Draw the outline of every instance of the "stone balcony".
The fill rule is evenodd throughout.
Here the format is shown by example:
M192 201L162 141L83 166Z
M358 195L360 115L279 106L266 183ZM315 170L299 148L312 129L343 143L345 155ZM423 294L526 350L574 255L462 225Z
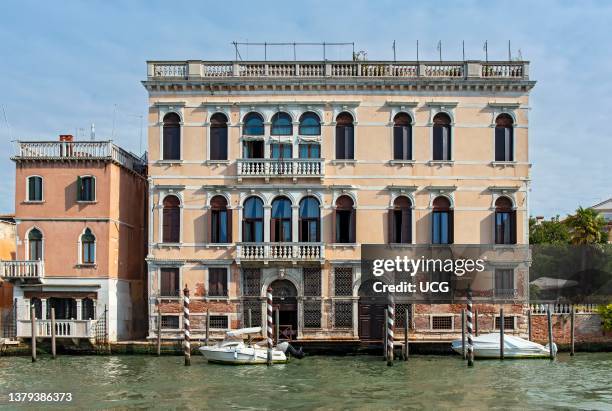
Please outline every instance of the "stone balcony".
M147 61L147 80L182 80L248 78L365 78L446 79L484 79L529 80L529 61L435 61L277 61L215 61L187 60L185 61Z
M55 331L57 338L94 338L94 328L95 320L55 320ZM46 338L51 337L51 320L41 320L37 319L35 325L36 337ZM30 320L19 319L17 322L17 338L27 338L31 337L32 332Z
M20 280L24 282L42 283L44 276L44 261L36 260L8 260L6 261L0 261L0 277L5 280L10 281Z
M289 261L293 262L306 261L324 261L324 252L325 246L321 243L307 242L285 243L277 242L263 243L253 243L243 242L237 244L236 260L238 264L241 261L257 261L266 263L270 261Z
M295 181L298 178L322 178L324 175L324 159L237 159L237 173L240 182L244 178L264 178L267 180L272 177L275 178L290 178Z

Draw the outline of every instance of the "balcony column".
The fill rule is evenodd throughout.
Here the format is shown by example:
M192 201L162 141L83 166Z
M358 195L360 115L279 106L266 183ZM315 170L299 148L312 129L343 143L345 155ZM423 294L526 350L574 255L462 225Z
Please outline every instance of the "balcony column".
M82 319L82 299L76 299L76 305L77 311L76 320L78 320Z
M271 234L270 236L271 214L271 205L264 205L264 217L263 221L264 229L264 257L267 258L269 257L269 246Z
M41 315L41 319L44 320L48 319L47 316L47 300L46 298L44 299L41 298L41 311L42 311Z

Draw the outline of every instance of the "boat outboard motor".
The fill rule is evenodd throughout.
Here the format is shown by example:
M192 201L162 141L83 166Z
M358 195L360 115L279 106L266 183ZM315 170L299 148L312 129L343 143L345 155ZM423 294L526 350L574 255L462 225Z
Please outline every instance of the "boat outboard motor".
M301 359L305 356L305 354L302 349L302 347L301 346L299 350L297 350L287 342L283 342L278 344L276 348L286 353L288 352L291 356L296 358Z

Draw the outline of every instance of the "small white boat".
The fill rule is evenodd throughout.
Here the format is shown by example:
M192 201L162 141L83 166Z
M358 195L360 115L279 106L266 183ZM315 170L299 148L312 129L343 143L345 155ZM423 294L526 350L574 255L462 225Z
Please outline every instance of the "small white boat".
M265 340L257 344L245 343L242 337L261 333L261 327L252 327L228 331L223 341L214 346L205 346L198 348L208 362L239 365L250 364L267 364L267 348ZM282 343L272 349L272 362L275 364L287 362L287 357L285 353L291 346L287 343ZM294 352L301 354L301 351Z
M549 347L511 335L504 335L504 358L550 358ZM473 338L474 356L477 358L500 358L500 337L499 333L490 333ZM462 354L462 339L452 341L452 349L457 353ZM557 346L553 342L553 356L556 356L557 350ZM466 341L466 351L467 349L467 339Z

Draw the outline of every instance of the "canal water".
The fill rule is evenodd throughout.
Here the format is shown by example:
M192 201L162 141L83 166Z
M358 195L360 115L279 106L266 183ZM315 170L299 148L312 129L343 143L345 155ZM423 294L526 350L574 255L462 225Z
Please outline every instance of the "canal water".
M54 405L59 409L208 409L216 410L237 409L262 410L268 409L307 410L350 409L371 410L418 409L600 409L612 410L612 353L578 353L574 358L562 353L556 360L492 360L480 361L470 370L459 357L413 356L406 362L397 362L389 368L381 358L370 356L325 357L313 356L284 365L267 366L227 366L207 364L201 356L193 356L191 367L184 367L180 356L151 357L147 356L63 356L54 361L42 355L33 365L27 357L0 357L0 409L41 409L43 403L8 403L10 392L59 392L72 393L72 402Z

